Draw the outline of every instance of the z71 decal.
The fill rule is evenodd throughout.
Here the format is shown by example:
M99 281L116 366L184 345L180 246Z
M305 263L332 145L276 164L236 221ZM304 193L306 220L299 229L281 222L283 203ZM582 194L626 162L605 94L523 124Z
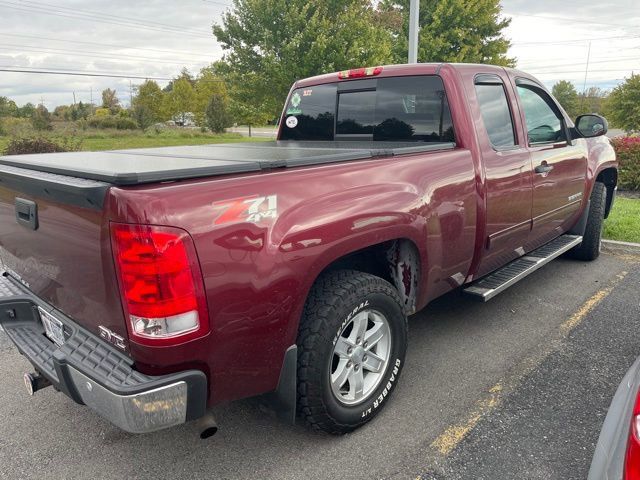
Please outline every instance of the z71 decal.
M214 207L218 208L220 212L214 223L216 225L234 222L249 222L256 223L267 218L275 219L277 216L277 195L245 197L214 203Z

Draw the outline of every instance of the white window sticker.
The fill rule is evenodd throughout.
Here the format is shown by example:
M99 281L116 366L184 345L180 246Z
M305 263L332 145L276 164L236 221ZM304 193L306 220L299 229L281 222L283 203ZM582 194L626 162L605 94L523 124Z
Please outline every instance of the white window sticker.
M295 128L297 126L298 122L298 121L297 117L293 116L289 116L286 120L286 123L287 127L291 128Z

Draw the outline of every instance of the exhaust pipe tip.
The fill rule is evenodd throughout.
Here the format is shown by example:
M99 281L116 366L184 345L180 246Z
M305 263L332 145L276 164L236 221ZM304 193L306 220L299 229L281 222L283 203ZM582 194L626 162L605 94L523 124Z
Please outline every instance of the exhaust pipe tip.
M33 396L35 392L51 385L48 379L42 376L37 373L25 373L23 377L24 383L28 393L31 396Z
M201 439L206 439L211 437L216 434L218 430L218 426L211 426L201 431L200 436Z
M201 439L205 439L209 438L213 436L217 433L218 429L217 421L214 416L211 412L207 412L206 414L197 421L197 426L200 433L199 435Z

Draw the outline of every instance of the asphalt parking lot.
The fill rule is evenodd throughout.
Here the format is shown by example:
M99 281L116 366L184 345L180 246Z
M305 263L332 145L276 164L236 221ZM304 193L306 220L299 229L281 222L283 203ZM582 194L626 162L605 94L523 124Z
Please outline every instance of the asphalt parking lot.
M612 396L622 376L640 352L640 257L604 255L594 264L558 259L486 304L474 303L455 292L438 300L410 320L410 349L403 376L391 402L373 422L349 436L331 437L280 423L253 398L215 409L221 430L211 440L200 440L193 424L142 436L126 434L49 388L29 398L22 383L22 374L30 367L0 332L0 478L140 478L381 479L585 479L598 434Z

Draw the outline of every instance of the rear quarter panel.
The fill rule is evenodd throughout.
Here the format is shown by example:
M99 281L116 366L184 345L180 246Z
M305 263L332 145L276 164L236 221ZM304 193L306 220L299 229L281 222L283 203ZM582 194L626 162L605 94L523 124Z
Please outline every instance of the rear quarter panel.
M463 278L470 266L475 244L476 196L474 167L470 151L460 148L453 150L286 170L268 173L140 187L112 189L110 211L114 221L177 226L187 230L194 240L202 269L210 314L211 334L206 338L168 349L131 345L132 353L140 369L147 373L161 373L178 365L200 368L209 374L212 395L210 404L270 391L276 387L285 350L296 341L298 323L308 292L318 275L333 261L348 253L389 240L403 238L412 241L420 254L422 278L418 306L452 288L451 277ZM253 222L222 215L238 198L276 196L278 216Z

